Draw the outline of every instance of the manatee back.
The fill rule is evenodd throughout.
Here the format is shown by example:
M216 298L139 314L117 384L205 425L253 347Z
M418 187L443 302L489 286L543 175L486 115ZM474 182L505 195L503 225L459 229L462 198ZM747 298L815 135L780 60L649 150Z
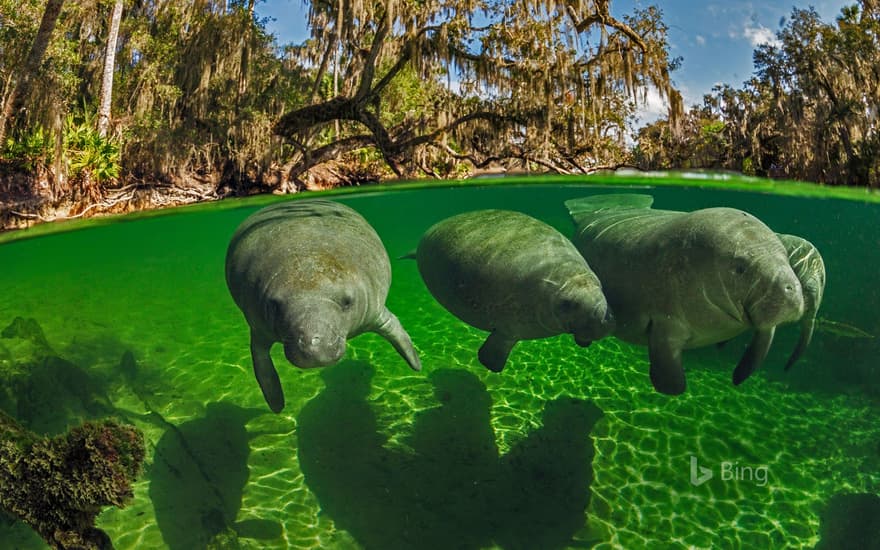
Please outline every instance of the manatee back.
M448 310L466 323L483 330L499 329L522 338L535 338L554 334L546 327L536 327L535 318L547 314L556 290L568 279L579 276L595 277L586 262L569 240L549 225L522 213L500 210L482 210L457 215L435 224L422 237L416 255L421 276L433 296Z
M259 316L266 300L281 294L319 292L325 285L349 285L360 289L371 297L370 306L377 309L384 304L391 278L390 262L380 238L366 220L354 210L342 204L325 200L297 200L269 206L251 215L238 227L229 244L226 260L226 280L233 298L249 319Z
M590 261L595 257L598 263L614 261L618 251L637 250L654 246L656 232L673 219L679 217L685 213L652 209L653 196L638 194L604 194L569 200L565 204L575 224L574 244L602 279L602 275Z

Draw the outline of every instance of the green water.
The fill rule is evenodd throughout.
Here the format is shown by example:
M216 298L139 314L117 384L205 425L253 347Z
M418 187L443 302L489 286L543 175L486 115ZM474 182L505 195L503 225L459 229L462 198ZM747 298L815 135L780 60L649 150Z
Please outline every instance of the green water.
M685 352L689 391L675 398L655 393L649 380L646 350L609 338L582 350L568 336L517 344L503 373L491 374L477 362L476 351L486 335L447 314L424 289L413 262L392 260L393 281L387 304L412 336L425 369L412 372L387 342L370 333L351 340L344 361L333 367L302 372L286 363L278 345L274 351L288 404L280 415L270 414L251 372L247 325L227 293L222 273L226 246L236 226L258 207L231 208L227 205L92 227L0 245L0 330L19 316L37 320L57 359L28 364L28 341L0 337L0 406L36 432L54 434L87 418L117 416L142 428L147 440L147 464L126 509L107 509L98 520L118 549L215 548L493 548L516 549L599 548L877 548L876 520L880 489L880 342L821 330L802 359L789 374L781 369L797 338L797 326L782 327L764 367L739 388L730 383L732 369L747 342L747 334L724 347ZM855 201L665 187L650 190L657 208L683 210L726 205L754 213L777 232L798 234L813 242L824 256L829 278L820 316L879 335L880 205ZM335 197L362 213L380 234L392 259L414 248L423 230L449 215L478 208L508 208L537 216L570 236L572 229L562 201L608 188L545 184L368 192ZM44 548L44 544L24 526L0 524L0 548ZM767 472L766 483L755 477L724 478L723 462ZM690 482L691 455L715 477L697 487ZM841 514L869 519L841 522Z

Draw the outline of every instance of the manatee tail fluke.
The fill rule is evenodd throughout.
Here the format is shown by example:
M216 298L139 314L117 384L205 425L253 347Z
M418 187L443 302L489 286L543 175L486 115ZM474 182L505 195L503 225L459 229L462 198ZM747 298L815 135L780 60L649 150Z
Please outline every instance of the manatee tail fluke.
M584 219L591 216L596 213L614 209L645 209L650 208L653 202L653 197L649 195L639 194L603 194L599 195L584 197L565 201L565 205L576 224L580 224Z
M787 361L787 362L783 370L788 371L799 358L810 344L816 322L814 317L805 317L801 323L801 332L800 337L795 349Z

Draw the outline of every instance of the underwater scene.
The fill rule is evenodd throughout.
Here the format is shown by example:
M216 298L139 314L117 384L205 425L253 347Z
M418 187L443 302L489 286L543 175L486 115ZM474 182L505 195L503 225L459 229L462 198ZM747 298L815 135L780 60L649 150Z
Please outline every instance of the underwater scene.
M597 185L571 180L564 184L528 183L412 188L373 188L321 198L353 208L376 231L390 259L391 281L385 303L411 340L414 357L402 335L383 317L384 336L371 331L350 338L329 367L296 369L287 359L298 354L277 342L270 351L284 397L273 394L271 374L255 379L250 326L227 288L225 265L229 243L241 223L269 203L297 204L321 196L232 201L141 218L126 217L0 245L0 410L38 436L58 436L84 421L111 418L144 432L143 465L126 506L105 508L96 521L116 549L397 549L880 548L880 541L880 260L880 205L866 201L794 196L699 187ZM459 319L433 296L413 255L428 228L455 215L485 209L511 210L542 221L569 239L577 235L566 201L608 194L650 195L653 209L687 212L723 206L749 212L775 232L805 238L821 253L827 277L811 340L793 367L784 369L804 330L797 314L782 318L766 356L734 384L737 367L754 354L753 330L681 352L686 389L667 371L654 371L669 358L605 331L585 340L569 333L520 341L504 356L479 351L490 334ZM0 548L37 549L48 547L28 526L0 513ZM662 293L665 286L633 268L612 274ZM686 309L713 291L710 281L698 292L678 299ZM527 304L537 295L525 288L518 293ZM329 230L326 243L348 238ZM611 322L598 310L598 322Z

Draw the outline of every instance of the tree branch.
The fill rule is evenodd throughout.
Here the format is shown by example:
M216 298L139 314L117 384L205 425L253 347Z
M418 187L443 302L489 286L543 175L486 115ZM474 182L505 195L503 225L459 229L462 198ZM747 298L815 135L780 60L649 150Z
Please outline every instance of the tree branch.
M484 168L493 162L497 162L509 157L495 156L489 156L481 160L477 160L473 154L465 154L454 151L448 144L432 142L428 145L430 145L442 150L452 157L458 160L466 160L473 164L475 168L479 169Z
M302 161L291 168L288 174L289 179L298 181L299 177L313 167L339 156L344 153L365 147L372 146L375 142L373 136L369 135L358 135L341 139L327 145L318 148L304 156Z
M369 98L376 67L376 63L384 44L386 38L392 29L393 17L392 9L395 0L385 0L385 8L382 19L374 37L371 48L364 62L364 68L361 74L361 78L358 89L354 96L354 100L359 103L364 102Z
M352 99L340 96L323 102L303 107L290 112L282 116L273 128L275 134L286 137L291 137L318 124L329 122L337 119L358 121L357 107Z
M406 141L397 144L398 151L408 149L424 144L432 142L438 138L442 134L450 131L464 123L479 119L492 121L497 123L508 122L513 122L513 119L490 111L477 111L460 117L443 127L424 135L413 137Z
M396 175L401 176L402 172L396 159L396 155L400 148L392 139L378 117L365 109L361 109L359 112L360 117L357 119L368 128L372 133L375 142L389 166Z
M627 24L614 18L609 12L609 0L596 0L596 13L579 20L578 15L575 13L574 8L571 4L566 5L567 11L578 33L583 32L597 23L614 28L623 33L640 48L643 52L647 50L647 46L639 34Z

